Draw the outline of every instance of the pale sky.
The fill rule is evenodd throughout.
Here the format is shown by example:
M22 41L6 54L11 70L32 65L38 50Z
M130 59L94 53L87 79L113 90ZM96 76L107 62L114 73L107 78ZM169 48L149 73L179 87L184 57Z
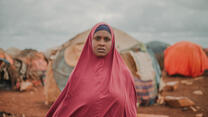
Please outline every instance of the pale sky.
M43 50L61 45L62 44L77 34L90 28L97 23L103 21L114 27L126 32L138 40L143 42L147 42L153 40L158 40L167 42L172 44L179 41L185 40L197 43L204 47L208 47L208 0L127 0L73 0L75 1L69 0L0 0L0 48L6 49L10 47L16 47L21 49L28 48Z

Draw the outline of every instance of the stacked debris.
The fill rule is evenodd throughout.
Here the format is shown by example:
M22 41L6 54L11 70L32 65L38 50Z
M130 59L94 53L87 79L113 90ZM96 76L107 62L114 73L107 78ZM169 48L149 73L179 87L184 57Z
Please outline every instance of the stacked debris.
M195 115L198 117L198 116L202 117L203 115L203 111L197 104L197 100L192 101L192 97L188 97L184 95L180 96L181 95L170 95L172 94L167 92L170 92L179 91L181 85L184 85L188 87L193 87L194 82L198 81L199 80L203 80L203 77L198 77L194 79L179 80L175 81L169 81L165 83L165 86L163 90L165 92L162 92L167 94L163 95L160 95L158 103L160 104L164 104L173 108L179 108L183 111L187 111L190 110L197 114ZM191 93L196 96L203 96L204 94L205 93L201 90L199 89L191 91L193 92Z
M45 73L47 69L48 61L46 57L45 57L43 53L39 52L36 50L30 49L26 49L21 51L17 49L13 48L12 49L8 49L7 51L9 54L3 51L1 51L0 56L1 60L0 61L3 61L3 63L8 63L6 64L1 64L1 71L3 71L1 74L1 79L5 81L6 80L8 81L11 86L13 90L18 90L22 91L30 89L33 86L39 85L42 83L43 86L44 84L43 78L45 77Z
M11 72L9 71L12 71L13 67L12 65L14 61L13 60L3 49L0 49L0 86L1 88L5 88L7 89L11 87L14 87L14 82L13 84L14 79L12 78L11 77Z
M28 85L29 87L33 84L34 85L39 85L41 80L42 85L44 85L44 83L43 78L45 77L45 73L47 70L48 61L46 57L45 57L43 53L37 51L37 50L30 49L26 49L22 51L14 58L15 64L16 72L20 73L18 74L19 76L17 84L17 88L21 90L26 90L23 88L26 84L26 88Z

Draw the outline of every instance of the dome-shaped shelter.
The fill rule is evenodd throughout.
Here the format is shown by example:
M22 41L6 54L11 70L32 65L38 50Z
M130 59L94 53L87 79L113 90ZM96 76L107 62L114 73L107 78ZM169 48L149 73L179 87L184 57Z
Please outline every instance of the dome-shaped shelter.
M159 41L151 41L147 43L146 42L146 47L149 49L151 49L155 56L160 66L161 70L165 69L164 68L164 53L165 49L169 47L170 45L167 43Z
M185 76L189 76L194 77L202 75L205 70L208 69L208 59L205 53L200 46L191 42L186 41L182 41L175 44L166 49L164 54L165 54L164 62L165 68L165 69L169 75L175 75L177 74Z
M21 51L20 49L13 47L11 47L7 49L6 52L7 54L13 57L13 58L17 56Z

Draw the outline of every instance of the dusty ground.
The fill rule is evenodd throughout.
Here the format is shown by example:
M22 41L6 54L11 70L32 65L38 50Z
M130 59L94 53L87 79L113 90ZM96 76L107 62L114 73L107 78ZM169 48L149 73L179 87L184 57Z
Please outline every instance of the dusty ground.
M166 105L160 105L156 104L152 106L148 107L140 107L139 109L139 113L157 114L168 115L170 116L168 117L194 117L198 113L203 113L204 117L208 117L208 77L194 78L196 79L190 78L173 77L169 77L164 79L165 82L170 81L174 81L189 80L194 83L191 85L187 85L180 83L179 82L179 86L177 90L173 92L164 92L164 95L177 96L184 96L188 97L196 103L196 105L200 107L201 109L196 112L194 112L190 109L178 108L173 108ZM3 90L0 89L0 117L2 117L2 113L6 114L9 117L44 117L49 108L49 106L44 105L44 100L43 87L40 86L30 91L24 92L17 92L13 91ZM199 90L203 91L203 95L196 95L192 93L195 90Z

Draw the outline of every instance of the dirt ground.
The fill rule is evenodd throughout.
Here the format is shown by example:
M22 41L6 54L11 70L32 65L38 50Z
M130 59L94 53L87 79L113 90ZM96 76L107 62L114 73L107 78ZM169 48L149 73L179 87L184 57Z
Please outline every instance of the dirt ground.
M168 77L164 78L164 82L171 81L175 81L188 80L192 82L194 84L188 85L180 83L178 89L172 92L164 92L164 95L173 96L185 96L189 98L193 101L195 102L196 106L199 106L200 108L199 110L195 112L189 108L174 108L164 104L162 105L156 104L152 106L146 107L139 107L139 113L152 114L168 115L170 117L195 117L195 115L199 113L203 113L204 117L208 117L208 77L189 78L177 77ZM44 103L44 96L43 92L44 88L40 86L29 91L23 92L19 92L4 90L0 89L0 117L3 117L3 114L7 116L4 117L44 117L48 110L49 110L50 106L46 106ZM201 90L203 93L203 95L196 95L192 92L196 90Z

